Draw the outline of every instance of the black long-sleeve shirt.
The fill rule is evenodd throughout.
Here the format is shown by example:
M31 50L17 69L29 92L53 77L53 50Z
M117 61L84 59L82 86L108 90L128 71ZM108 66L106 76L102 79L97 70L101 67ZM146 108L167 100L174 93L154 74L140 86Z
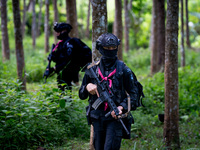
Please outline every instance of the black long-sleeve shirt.
M114 98L113 101L115 102L116 106L121 106L125 109L122 110L125 112L128 110L127 99L127 93L129 94L131 101L131 105L132 109L136 104L137 102L136 100L138 96L137 91L138 89L135 87L134 82L134 78L131 70L126 66L125 66L123 62L117 60L118 62L116 67L117 71L116 72L113 76L112 79L112 86L111 88L114 94ZM96 84L95 83L95 81L91 76L89 72L89 70L86 70L85 76L84 76L81 87L79 90L79 98L83 100L89 97L89 103L91 104L97 99L97 95L92 95L87 91L86 86L90 83ZM99 75L98 74L97 67L99 67L99 65L95 66L93 66L93 68L97 75L98 77ZM124 67L121 67L121 70L118 64L122 64L123 63ZM114 70L111 69L108 73L108 74ZM102 109L104 107L99 107L99 109ZM101 78L99 77L100 79L101 81Z

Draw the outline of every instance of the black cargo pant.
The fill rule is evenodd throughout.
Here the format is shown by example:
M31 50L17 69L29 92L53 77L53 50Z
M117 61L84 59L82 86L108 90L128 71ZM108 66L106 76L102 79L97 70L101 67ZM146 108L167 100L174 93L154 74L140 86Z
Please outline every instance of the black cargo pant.
M71 82L73 81L74 82L78 82L79 80L79 71L74 71L66 69L64 70L58 74L57 79L57 81L59 89L63 90L62 91L66 90L70 90L71 92L72 88L71 86L72 86Z
M94 128L94 144L95 150L119 150L121 145L122 135L122 126L120 122L114 119L108 119L103 116L101 116L97 119L92 119L92 123Z

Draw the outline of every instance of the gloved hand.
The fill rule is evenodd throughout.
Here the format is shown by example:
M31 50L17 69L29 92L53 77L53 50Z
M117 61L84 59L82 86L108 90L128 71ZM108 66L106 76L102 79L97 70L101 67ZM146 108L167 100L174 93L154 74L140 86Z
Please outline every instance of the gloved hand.
M53 55L52 53L50 54L49 55L47 58L48 61L52 61L50 60L55 61L56 60L55 57L56 59L55 55Z
M52 68L46 68L45 73L44 71L43 77L49 78L47 77L56 70L53 69L55 68L50 67Z
M48 61L50 61L52 57L52 54L49 54L49 56L47 58Z

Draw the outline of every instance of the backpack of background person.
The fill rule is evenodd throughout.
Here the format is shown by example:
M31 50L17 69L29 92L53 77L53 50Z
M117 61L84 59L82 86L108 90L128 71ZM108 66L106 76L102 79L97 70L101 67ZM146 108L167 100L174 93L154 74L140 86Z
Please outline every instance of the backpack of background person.
M131 71L133 76L135 83L134 81L134 86L137 87L138 97L137 101L136 108L135 107L131 105L131 110L134 110L138 107L143 106L144 108L143 102L142 104L142 100L145 96L143 92L143 87L141 83L137 80L137 78L132 70ZM124 67L126 66L125 63L119 60L118 59L117 66L118 74L122 74Z
M79 39L77 38L72 38L72 40L74 40L77 44L79 48L77 51L76 58L78 66L79 64L80 69L82 68L87 64L91 62L92 62L92 52L90 48L83 42Z

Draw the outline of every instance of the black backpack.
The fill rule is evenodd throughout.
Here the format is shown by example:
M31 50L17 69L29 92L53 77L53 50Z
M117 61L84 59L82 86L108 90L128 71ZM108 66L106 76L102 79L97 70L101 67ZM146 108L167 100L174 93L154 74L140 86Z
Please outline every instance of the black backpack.
M140 107L141 106L145 107L142 102L142 100L145 96L143 92L143 88L142 84L138 81L136 76L132 70L131 70L135 83L134 81L134 85L137 87L138 91L138 95L137 104L136 103L137 106L135 107ZM122 73L125 66L126 66L125 63L119 60L118 59L117 65L117 69L120 74L121 71ZM135 108L131 106L131 110L135 110Z
M90 48L83 42L79 39L77 38L72 38L72 40L74 40L77 44L78 48L79 47L76 54L76 58L77 62L75 62L79 65L80 69L82 68L87 64L92 62L92 52Z

